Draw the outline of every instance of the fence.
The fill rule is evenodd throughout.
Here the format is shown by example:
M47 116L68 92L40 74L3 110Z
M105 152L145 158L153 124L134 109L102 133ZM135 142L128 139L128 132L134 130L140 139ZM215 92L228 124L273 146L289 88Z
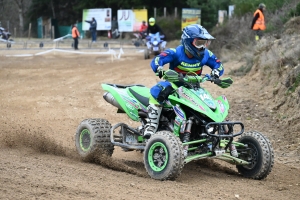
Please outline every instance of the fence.
M44 39L40 39L20 40L10 41L0 40L0 49L4 50L7 49L17 50L40 49L73 49L73 39L69 37L69 35L64 36L66 37L62 37L54 40ZM119 39L115 40L111 39L105 39L99 40L95 43L92 43L90 39L80 39L79 42L79 48L82 49L120 49L118 48L134 49L145 48L142 46L136 47L131 40Z

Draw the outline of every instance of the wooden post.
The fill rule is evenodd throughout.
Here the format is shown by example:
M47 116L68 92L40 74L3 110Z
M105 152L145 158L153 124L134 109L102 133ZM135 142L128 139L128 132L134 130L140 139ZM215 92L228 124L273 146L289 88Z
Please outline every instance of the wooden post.
M176 19L177 17L177 7L175 7L174 16Z
M16 31L17 31L15 26L14 29L14 38L16 38Z
M164 7L164 17L166 17L166 7Z
M154 9L154 18L156 18L156 6Z
M31 33L31 22L29 25L28 36L28 41L30 39Z
M54 26L52 26L52 34L51 39L54 39L55 38L54 33L55 33L54 28Z

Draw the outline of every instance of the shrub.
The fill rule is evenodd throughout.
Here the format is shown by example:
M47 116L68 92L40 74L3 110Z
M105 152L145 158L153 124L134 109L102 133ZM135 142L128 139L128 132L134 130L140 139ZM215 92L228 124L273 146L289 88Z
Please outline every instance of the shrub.
M177 18L169 16L167 17L157 17L156 19L156 23L159 25L166 36L166 38L168 41L172 40L176 40L180 39L182 33L181 26L181 20Z

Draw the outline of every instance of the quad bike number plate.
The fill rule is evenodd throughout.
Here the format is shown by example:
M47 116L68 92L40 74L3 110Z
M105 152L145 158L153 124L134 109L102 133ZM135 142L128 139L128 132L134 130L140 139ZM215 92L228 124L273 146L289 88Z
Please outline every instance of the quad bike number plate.
M160 49L157 47L153 47L153 51L158 51Z

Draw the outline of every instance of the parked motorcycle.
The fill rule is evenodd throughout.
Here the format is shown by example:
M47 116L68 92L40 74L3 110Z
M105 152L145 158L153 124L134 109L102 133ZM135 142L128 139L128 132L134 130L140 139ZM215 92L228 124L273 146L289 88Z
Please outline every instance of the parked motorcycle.
M13 40L11 38L10 40L11 34L11 33L7 31L2 27L0 27L0 37L2 40L11 41Z
M158 32L154 34L151 34L150 32L149 36L146 37L147 43L146 42L147 48L144 52L144 59L149 59L150 57L150 55L157 55L161 53L165 49L166 45L167 42L162 39L166 37L164 35L160 35L160 33Z
M132 39L132 44L133 42L134 46L138 47L141 46L146 46L147 39L146 41L147 33L145 32L136 32L138 33L133 33L134 39Z
M108 120L99 118L94 118L84 119L78 127L75 136L75 145L80 156L85 159L96 153L103 153L110 157L113 154L114 146L119 146L126 152L135 150L143 152L143 157L145 168L151 178L159 180L174 180L179 177L183 169L184 165L192 161L205 158L210 159L218 159L229 163L235 165L239 173L245 177L259 180L267 177L271 171L274 164L274 152L270 140L263 134L257 131L244 132L244 126L242 122L234 121L226 121L230 107L227 98L223 95L213 98L209 92L203 87L203 83L207 81L212 82L222 88L230 87L233 82L231 78L218 79L214 78L209 75L201 76L191 72L184 76L172 70L164 71L163 79L173 82L180 83L182 86L173 85L174 91L162 106L163 108L157 132L152 135L149 139L145 139L143 135L148 118L147 107L149 105L150 89L142 85L120 85L112 83L103 83L102 87L105 92L103 96L106 102L117 108L117 113L123 113L128 116L129 123L121 122L112 126ZM133 121L141 123L138 127L131 127Z

